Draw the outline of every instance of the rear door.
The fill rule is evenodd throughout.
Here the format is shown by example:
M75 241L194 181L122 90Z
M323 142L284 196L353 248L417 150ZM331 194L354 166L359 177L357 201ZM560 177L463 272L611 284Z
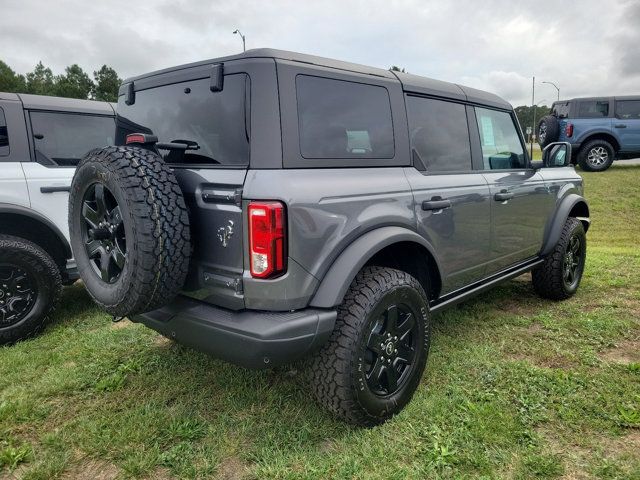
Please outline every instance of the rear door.
M622 151L640 151L640 99L636 100L624 100L620 99L615 101L615 118L613 121L613 126L620 140Z
M489 188L482 174L473 170L467 112L470 108L461 103L411 95L407 95L406 100L412 154L415 168L407 168L406 173L414 195L418 230L434 247L442 270L443 284L443 295L479 280L484 276L489 256L490 234L490 213Z
M183 294L233 309L244 308L243 286L242 282L244 259L242 191L250 161L259 163L262 157L271 155L270 151L260 150L262 135L271 134L274 125L279 127L278 119L268 126L264 125L260 133L252 135L255 126L252 119L261 114L265 104L252 101L252 81L259 81L261 66L229 62L224 65L223 87L221 91L211 91L213 64L194 67L161 76L154 76L134 81L135 101L128 106L123 95L119 97L117 112L117 144L123 144L128 133L143 133L157 135L159 143L188 143L194 146L186 151L160 150L163 157L173 168L186 201L190 217L193 251L189 274ZM275 66L272 59L266 66L275 79ZM252 145L254 137L259 145Z
M32 155L36 161L25 161L23 167L28 186L32 209L40 213L52 221L69 241L68 222L68 203L69 191L76 165L89 150L114 144L115 126L114 117L106 115L92 115L76 113L32 110L27 115L32 145Z
M490 275L521 262L537 254L541 247L546 223L550 211L553 207L552 197L541 175L529 167L528 161L514 115L510 112L480 107L475 107L476 126L479 136L482 153L482 173L490 188L491 202L491 238L490 261L486 274Z

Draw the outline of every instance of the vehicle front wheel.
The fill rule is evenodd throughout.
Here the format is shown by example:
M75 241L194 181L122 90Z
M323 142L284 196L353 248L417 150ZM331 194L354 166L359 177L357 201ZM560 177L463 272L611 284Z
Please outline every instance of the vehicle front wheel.
M582 222L570 216L565 223L560 239L551 253L546 257L544 263L532 270L532 280L535 291L542 297L554 300L564 300L574 295L578 288L582 277L586 260L586 235Z
M605 171L612 165L615 155L613 146L608 142L604 140L593 140L586 143L580 150L578 154L578 163L583 170L593 172Z
M27 240L17 237L0 235L0 345L9 344L25 339L36 334L45 326L49 316L59 297L61 290L61 275L55 262L41 247Z
M419 383L426 364L430 342L430 326L427 297L420 283L406 272L380 267L366 267L357 276L351 285L338 312L335 328L328 342L314 356L311 363L314 393L319 403L344 420L360 426L371 426L382 423L402 410L412 397Z

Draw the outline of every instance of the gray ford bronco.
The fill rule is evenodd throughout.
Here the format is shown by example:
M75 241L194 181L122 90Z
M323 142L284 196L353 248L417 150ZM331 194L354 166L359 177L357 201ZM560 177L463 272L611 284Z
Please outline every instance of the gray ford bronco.
M72 245L80 274L93 298L115 317L127 316L169 337L233 363L252 368L273 367L308 355L314 392L319 402L343 419L359 425L376 425L400 411L409 401L421 380L430 344L430 315L504 281L531 270L535 290L547 299L562 300L576 293L585 264L589 210L583 195L582 179L569 163L571 146L563 142L547 146L542 163L529 160L512 106L495 95L446 82L290 52L262 49L186 65L127 79L120 88L115 146L92 151L80 162L72 182L69 216Z

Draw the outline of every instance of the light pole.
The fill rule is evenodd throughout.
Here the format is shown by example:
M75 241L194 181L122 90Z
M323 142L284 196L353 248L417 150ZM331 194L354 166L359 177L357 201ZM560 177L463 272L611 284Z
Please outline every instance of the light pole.
M243 45L243 52L246 52L245 36L237 29L234 32L233 30L233 34L237 34L241 37Z
M560 90L558 86L554 83L549 81L544 81L540 83L544 83L552 85L557 91L557 99L559 102L560 98Z

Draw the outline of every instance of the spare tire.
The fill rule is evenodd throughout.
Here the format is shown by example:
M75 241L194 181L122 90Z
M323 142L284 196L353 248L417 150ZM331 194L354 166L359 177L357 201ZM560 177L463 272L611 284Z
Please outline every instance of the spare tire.
M559 137L559 123L557 118L552 115L546 115L540 119L537 129L537 138L539 145L543 148L552 143L558 141Z
M143 148L130 146L115 146L90 151L79 163L72 181L69 203L69 226L72 247L80 276L93 299L111 314L120 317L147 312L168 304L183 286L188 270L191 249L189 220L183 195L173 172L159 155Z

